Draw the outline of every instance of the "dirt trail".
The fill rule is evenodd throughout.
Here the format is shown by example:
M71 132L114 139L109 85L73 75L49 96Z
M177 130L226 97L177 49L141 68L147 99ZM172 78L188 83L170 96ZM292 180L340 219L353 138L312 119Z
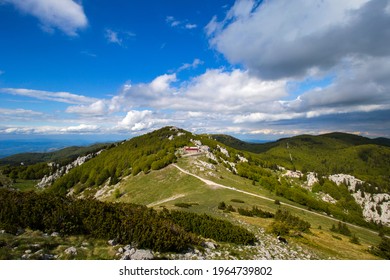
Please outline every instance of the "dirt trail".
M167 202L174 200L178 198L184 197L186 195L184 194L177 194L179 195L175 195L171 197L158 201L148 204L147 207L151 207Z
M182 172L186 174L194 177L200 180L210 186L218 187L223 188L242 193L259 198L270 201L274 201L275 200L264 196L237 189L233 187L231 187L216 183L210 180L206 179L203 178L195 174L189 172L183 169L175 164L172 164L173 166ZM349 226L367 231L375 234L379 234L378 233L372 230L352 224L341 221L332 217L302 208L292 205L284 203L279 203L284 206L296 209L315 215L327 218L334 221L338 222L342 222L348 225Z

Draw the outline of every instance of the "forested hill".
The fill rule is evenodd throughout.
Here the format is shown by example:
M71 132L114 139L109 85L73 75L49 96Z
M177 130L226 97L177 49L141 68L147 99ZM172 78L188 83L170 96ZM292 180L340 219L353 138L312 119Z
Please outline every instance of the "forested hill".
M326 175L341 173L350 174L369 182L375 186L380 186L384 190L390 190L390 146L389 148L390 139L383 138L371 139L365 137L343 133L331 133L317 136L303 135L281 139L275 142L262 144L249 144L228 136L214 136L215 139L227 145L249 151L258 153L261 159L290 169L303 171L303 173L311 171Z
M342 144L349 146L355 146L372 144L377 145L383 146L390 147L390 139L381 137L373 139L353 134L337 132L332 133L324 134L316 136L307 135L303 135L287 138L283 138L273 142L263 143L254 143L246 142L236 138L229 135L221 134L213 134L212 138L228 146L239 150L243 150L255 153L262 153L267 151L274 147L281 146L286 146L288 142L293 144L296 141L300 141L303 137L309 142L315 143L319 145L319 147L328 143L327 139L331 139L338 140L338 146Z
M274 142L264 143L252 143L246 142L229 135L221 134L213 134L212 137L215 140L235 149L247 151L255 153L262 153L274 147L278 146L278 141Z
M151 132L111 146L94 158L79 167L75 168L55 182L52 189L58 192L63 193L73 187L76 193L80 192L87 188L100 186L109 179L109 185L114 185L122 178L129 175L136 175L142 171L147 174L150 170L158 170L176 161L177 158L176 153L177 149L186 146L194 145L191 141L199 138L201 136L196 136L189 132L175 127L166 127L161 129Z

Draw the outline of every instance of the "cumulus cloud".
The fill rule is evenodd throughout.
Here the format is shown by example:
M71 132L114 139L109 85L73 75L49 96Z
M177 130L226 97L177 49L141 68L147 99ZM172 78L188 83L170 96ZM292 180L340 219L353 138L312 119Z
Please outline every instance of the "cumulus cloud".
M167 91L169 88L171 83L176 81L176 74L170 74L172 75L165 74L156 78L150 83L150 87L153 91L158 93L158 92L162 93Z
M152 118L152 111L146 110L139 111L133 110L128 112L124 119L118 123L120 124L118 124L120 128L126 128L131 130L132 131L137 131L146 129L151 127L154 123L153 119Z
M190 81L177 84L177 79L176 74L166 74L159 76L149 83L139 84L128 84L124 85L121 92L115 97L111 99L109 107L118 110L125 108L136 108L149 107L159 110L164 110L168 109L182 111L223 112L227 113L238 112L242 110L253 111L267 103L281 98L287 95L284 80L276 81L265 81L251 75L246 71L239 70L225 71L222 69L209 69L202 75L192 78Z
M287 110L292 110L299 112L315 111L319 114L324 113L340 113L366 111L384 110L390 108L390 82L387 78L390 74L390 56L383 58L375 58L355 60L353 69L349 69L344 71L340 70L337 77L332 85L324 88L307 91L294 100L285 102L281 105Z
M0 88L0 93L22 96L44 100L54 101L58 102L74 104L87 104L98 100L95 98L87 97L82 95L78 95L67 92L55 92L39 90L28 89L20 88Z
M49 31L53 31L54 29L58 29L70 36L76 36L79 30L85 28L88 24L88 20L81 5L77 2L72 0L22 0L24 1L16 0L3 0L3 2L11 4L24 13L29 14L39 19L40 22L44 30Z
M275 79L286 77L301 77L315 70L328 70L340 64L343 59L355 56L369 56L380 57L389 55L390 35L385 26L390 26L390 15L384 11L389 2L385 0L315 1L302 0L292 1L287 0L273 1L265 1L259 5L257 1L247 0L238 1L230 10L225 19L220 22L214 17L206 27L206 31L209 35L211 45L224 55L230 62L242 64L250 70L264 78ZM282 15L280 11L288 11Z

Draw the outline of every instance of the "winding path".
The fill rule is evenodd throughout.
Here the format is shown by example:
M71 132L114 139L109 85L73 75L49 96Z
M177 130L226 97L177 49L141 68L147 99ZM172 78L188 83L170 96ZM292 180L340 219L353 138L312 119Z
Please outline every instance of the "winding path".
M180 171L186 174L194 177L200 180L206 184L210 186L214 186L227 189L245 194L256 197L273 202L275 200L264 196L237 189L233 187L226 186L201 177L195 174L189 172L180 167L175 164L171 164ZM378 234L377 232L366 228L362 227L349 223L344 222L329 216L325 215L312 211L292 205L284 203L281 202L280 204L288 207L304 211L305 212L332 220L338 222L342 222L348 225L349 226L367 231L371 233Z

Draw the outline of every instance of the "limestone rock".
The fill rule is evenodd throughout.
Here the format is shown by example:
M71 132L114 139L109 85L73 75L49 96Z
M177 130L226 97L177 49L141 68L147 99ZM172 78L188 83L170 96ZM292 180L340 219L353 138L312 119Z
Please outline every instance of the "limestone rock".
M76 248L72 246L72 247L67 248L64 252L69 255L77 255L77 250Z

